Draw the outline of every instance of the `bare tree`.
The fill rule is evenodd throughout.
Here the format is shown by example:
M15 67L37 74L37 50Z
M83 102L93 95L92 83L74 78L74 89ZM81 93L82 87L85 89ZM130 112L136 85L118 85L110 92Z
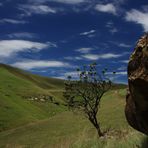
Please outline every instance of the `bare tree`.
M65 100L70 109L71 109L74 111L82 112L89 120L93 125L96 129L99 137L102 136L103 136L103 134L100 128L100 125L97 119L97 114L100 107L100 102L103 95L106 92L110 89L111 85L111 81L107 78L105 76L107 69L103 70L100 75L97 71L97 64L95 63L92 64L88 66L85 66L81 69L77 69L78 75L78 79L72 79L72 77L68 75L68 79L65 83L65 90L64 94Z

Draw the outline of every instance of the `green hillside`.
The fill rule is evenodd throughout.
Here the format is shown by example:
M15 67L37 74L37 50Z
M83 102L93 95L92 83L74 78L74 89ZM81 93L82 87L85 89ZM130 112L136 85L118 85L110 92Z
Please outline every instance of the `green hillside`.
M125 101L123 95L123 91L125 94L125 90L121 90L115 91L114 90L107 93L103 98L100 113L100 117L98 114L98 117L100 120L101 127L104 131L109 130L108 134L105 138L98 139L96 132L94 128L83 116L74 114L70 112L66 111L56 115L48 119L40 121L17 128L11 130L5 131L0 133L0 147L4 147L11 148L11 147L18 148L22 147L33 148L146 148L145 143L147 146L147 137L131 128L129 126L126 121L124 114L124 109Z
M29 73L13 67L4 64L0 64L0 148L147 148L148 141L147 137L131 128L128 124L125 118L124 111L125 104L126 86L124 85L118 85L114 84L112 89L104 95L101 101L101 109L98 115L99 120L103 131L109 131L104 138L98 139L96 132L93 126L81 115L74 114L67 110L63 103L62 98L62 94L64 83L62 80L47 78L35 75ZM49 99L52 97L52 100ZM49 98L46 100L45 98Z
M0 64L0 68L2 69L6 69L9 72L17 77L24 79L28 81L30 81L36 85L42 88L47 89L53 89L58 87L59 88L63 88L64 84L63 80L52 78L43 77L41 76L32 74L17 68L12 67L8 65L2 64Z
M23 71L3 64L1 64L0 67L0 131L19 126L20 125L28 123L34 121L47 118L55 114L64 110L65 110L63 106L58 106L54 103L50 103L50 101L44 102L38 101L29 101L28 98L41 96L45 95L46 96L52 96L55 102L58 101L58 102L62 101L59 97L62 93L63 80L45 78L40 76L34 75ZM56 92L57 95L55 96L55 91L53 90L57 90L59 92Z

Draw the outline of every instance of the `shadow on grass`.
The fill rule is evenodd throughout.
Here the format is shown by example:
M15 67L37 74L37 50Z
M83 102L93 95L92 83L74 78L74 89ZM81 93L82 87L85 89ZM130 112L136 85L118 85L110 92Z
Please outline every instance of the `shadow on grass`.
M141 147L142 148L148 148L148 137L145 137L142 142Z

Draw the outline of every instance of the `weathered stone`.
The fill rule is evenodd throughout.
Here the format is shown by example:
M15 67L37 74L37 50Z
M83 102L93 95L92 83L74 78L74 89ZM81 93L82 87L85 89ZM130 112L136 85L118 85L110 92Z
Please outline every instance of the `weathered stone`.
M129 61L128 68L128 81L129 87L126 99L126 105L125 112L127 120L132 127L148 135L148 34L146 34L139 40L131 57Z

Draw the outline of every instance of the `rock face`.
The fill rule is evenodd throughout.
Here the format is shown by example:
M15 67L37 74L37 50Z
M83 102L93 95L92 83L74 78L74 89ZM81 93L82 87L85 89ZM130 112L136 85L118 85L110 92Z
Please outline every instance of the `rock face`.
M128 68L128 81L129 87L128 92L126 98L126 104L125 113L128 123L134 128L148 135L148 34L146 34L138 41L134 51L129 61Z

